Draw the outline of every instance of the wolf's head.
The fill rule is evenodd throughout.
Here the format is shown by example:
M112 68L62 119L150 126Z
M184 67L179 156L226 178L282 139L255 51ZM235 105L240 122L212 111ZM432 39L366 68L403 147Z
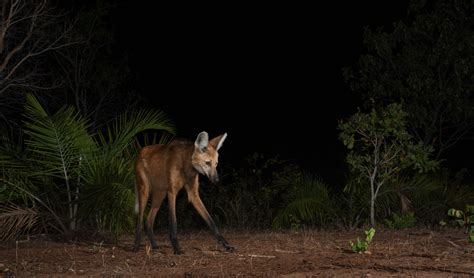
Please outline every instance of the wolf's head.
M218 164L218 152L227 136L227 132L210 140L207 132L203 131L204 132L199 133L196 140L194 144L194 151L192 157L192 164L195 169L200 173L208 177L212 183L216 183L219 181L218 174L216 168Z

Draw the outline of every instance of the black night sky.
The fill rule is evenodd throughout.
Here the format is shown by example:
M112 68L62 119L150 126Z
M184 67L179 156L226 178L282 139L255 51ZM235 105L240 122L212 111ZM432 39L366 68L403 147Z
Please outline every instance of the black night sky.
M149 107L163 110L174 120L178 129L178 136L193 140L198 132L205 130L212 136L227 132L229 136L221 153L221 160L236 164L247 154L257 152L289 159L330 181L344 166L344 148L337 138L337 121L354 113L359 103L357 96L350 91L341 74L341 67L354 65L363 50L363 26L381 27L389 31L394 22L407 16L408 1L379 1L359 2L343 1L313 5L292 3L270 4L181 5L167 6L144 4L138 5L131 0L120 4L114 12L111 21L118 34L117 45L128 53L135 82L133 87L147 99Z

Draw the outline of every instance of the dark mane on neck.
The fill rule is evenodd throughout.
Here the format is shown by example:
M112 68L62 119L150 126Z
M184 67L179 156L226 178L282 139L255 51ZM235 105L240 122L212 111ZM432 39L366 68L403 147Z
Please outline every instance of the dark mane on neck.
M189 140L185 138L175 138L177 139L173 139L169 144L176 145L189 145L193 143Z

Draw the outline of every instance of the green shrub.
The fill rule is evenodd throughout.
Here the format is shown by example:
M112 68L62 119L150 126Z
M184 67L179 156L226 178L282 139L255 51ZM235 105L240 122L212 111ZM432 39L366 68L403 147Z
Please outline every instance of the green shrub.
M366 236L365 240L360 240L358 237L357 239L355 243L354 244L351 240L350 242L350 245L353 252L358 253L366 252L367 251L372 240L375 234L375 230L374 228L370 228L370 229L365 231Z
M469 241L470 243L474 243L474 205L466 205L466 207L465 211L459 210L452 208L448 210L448 216L449 216L455 219L455 221L459 226L464 227L466 233L468 233Z

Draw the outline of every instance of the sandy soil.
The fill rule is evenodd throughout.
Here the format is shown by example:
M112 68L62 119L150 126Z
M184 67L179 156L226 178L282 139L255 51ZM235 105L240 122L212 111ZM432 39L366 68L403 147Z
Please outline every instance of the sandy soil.
M459 230L451 230L431 231L427 229L410 229L398 231L394 230L377 231L368 253L364 254L353 253L350 248L349 241L363 236L363 231L311 231L289 232L242 231L224 230L223 235L237 250L231 253L224 251L207 231L179 231L180 244L184 252L184 255L173 255L167 234L162 230L156 236L160 249L150 251L148 242L143 240L142 249L137 253L131 252L133 236L126 236L113 245L97 240L82 240L54 241L44 238L38 238L0 245L0 272L6 277L55 277L74 276L129 277L229 277L243 276L248 277L432 277L474 277L474 244L467 243L467 235Z

